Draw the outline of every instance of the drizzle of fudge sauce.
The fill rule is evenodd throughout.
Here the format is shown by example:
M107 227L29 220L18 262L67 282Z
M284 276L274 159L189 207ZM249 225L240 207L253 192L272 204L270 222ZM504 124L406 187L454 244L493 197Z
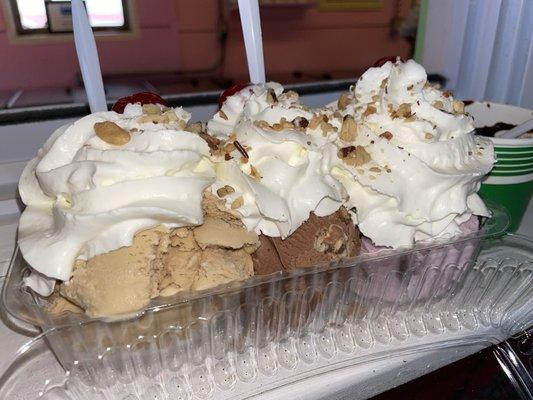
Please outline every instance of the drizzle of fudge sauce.
M503 130L509 130L517 126L515 125L502 122L497 122L496 124L489 126L479 127L474 130L475 134L482 136L489 137L494 137L495 133L500 131Z

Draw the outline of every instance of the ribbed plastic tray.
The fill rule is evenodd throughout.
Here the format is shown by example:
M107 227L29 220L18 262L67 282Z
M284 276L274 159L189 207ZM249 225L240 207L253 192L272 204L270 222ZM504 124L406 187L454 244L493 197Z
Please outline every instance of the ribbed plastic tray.
M375 357L363 363L351 363L331 369L324 367L319 375L308 375L300 374L297 379L285 379L290 376L295 376L294 370L280 369L271 379L286 378L274 389L261 386L268 378L258 376L256 379L229 390L220 390L216 388L206 397L199 396L196 392L193 382L188 382L181 377L169 373L147 378L138 378L135 383L118 381L109 386L105 384L113 379L114 375L94 387L78 370L65 371L56 359L42 336L31 341L18 350L18 356L6 371L0 378L0 399L7 400L132 400L138 399L155 400L176 400L183 399L252 397L264 400L279 400L289 398L312 400L324 400L334 398L355 400L365 399L409 381L490 346L492 342L478 337L456 332L446 342L440 342L438 346L420 346L424 339L412 339L420 344L414 349L409 349ZM307 364L303 363L297 369L303 371ZM245 394L242 386L249 389ZM518 374L513 379L521 379Z
M380 359L481 343L496 343L531 325L533 313L533 243L520 236L473 236L409 251L380 254L287 275L259 278L247 283L221 288L214 292L174 298L171 302L156 304L135 317L112 321L93 319L78 315L49 316L42 310L42 300L19 285L25 266L18 254L4 287L3 300L9 311L19 318L38 322L44 330L46 339L58 360L69 373L67 385L54 391L89 398L122 399L127 394L139 398L244 398L351 365L376 362Z

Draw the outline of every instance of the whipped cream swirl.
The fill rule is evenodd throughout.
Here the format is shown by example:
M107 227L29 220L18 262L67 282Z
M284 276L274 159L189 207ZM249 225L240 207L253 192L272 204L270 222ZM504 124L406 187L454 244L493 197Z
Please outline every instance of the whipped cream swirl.
M43 295L51 294L54 279L69 281L75 259L86 259L131 244L135 233L162 224L169 228L201 224L203 220L201 204L203 191L215 180L207 143L196 134L183 130L191 115L180 108L165 110L159 106L149 105L148 112L138 104L128 104L123 115L112 112L95 113L56 130L39 151L37 157L30 161L24 170L19 185L20 194L27 207L21 216L19 228L19 245L25 259L38 274L29 277L26 282ZM120 145L112 144L96 134L96 123L111 122L114 128L121 128L130 135L129 142Z
M226 205L240 214L247 229L270 236L285 238L297 229L309 217L310 211L322 217L333 213L341 206L344 195L343 187L329 174L331 152L323 149L335 148L323 129L337 129L316 119L317 113L299 104L296 92L283 93L283 87L275 82L248 87L227 98L222 108L208 124L208 133L223 140L224 144L215 167L218 181L213 185L213 192L226 201Z
M353 218L363 234L371 239L375 245L394 247L409 246L420 240L439 237L450 237L461 233L459 226L473 215L488 216L489 212L477 194L482 177L490 171L495 160L491 141L473 135L472 118L464 113L464 103L453 99L449 92L442 92L428 85L425 69L411 59L406 62L389 62L378 68L371 68L361 76L349 95L343 95L337 104L330 107L330 113L341 114L346 118L353 117L357 127L355 133L336 140L342 162L332 168L332 174L341 181L349 196L347 207L353 210Z

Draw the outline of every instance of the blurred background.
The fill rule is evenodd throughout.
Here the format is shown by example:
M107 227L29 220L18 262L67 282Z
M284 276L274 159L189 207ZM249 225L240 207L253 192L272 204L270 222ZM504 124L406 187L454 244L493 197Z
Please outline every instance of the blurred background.
M91 23L95 29L107 97L111 100L134 92L146 90L158 92L162 95L221 90L238 81L247 81L247 68L237 3L231 0L85 0ZM398 55L407 58L413 56L420 3L415 0L261 0L261 13L267 78L284 83L299 83L346 79L353 81L376 60L384 56ZM37 105L84 102L84 94L71 32L69 1L39 0L2 0L0 11L0 108L13 108Z

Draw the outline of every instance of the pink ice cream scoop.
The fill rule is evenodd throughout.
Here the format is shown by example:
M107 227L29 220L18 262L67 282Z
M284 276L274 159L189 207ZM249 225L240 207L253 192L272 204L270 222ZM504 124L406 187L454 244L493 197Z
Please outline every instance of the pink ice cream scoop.
M366 284L358 294L366 298L380 298L388 302L399 302L404 305L416 300L426 300L439 297L446 293L460 277L468 262L472 261L474 257L480 241L476 238L468 239L464 237L479 230L479 219L476 215L472 217L459 226L463 234L446 244L421 246L414 252L396 256L390 253L387 248L374 246L369 238L363 238L361 244L361 254L376 254L384 250L391 255L385 259L370 260L363 262L361 268L365 276Z

